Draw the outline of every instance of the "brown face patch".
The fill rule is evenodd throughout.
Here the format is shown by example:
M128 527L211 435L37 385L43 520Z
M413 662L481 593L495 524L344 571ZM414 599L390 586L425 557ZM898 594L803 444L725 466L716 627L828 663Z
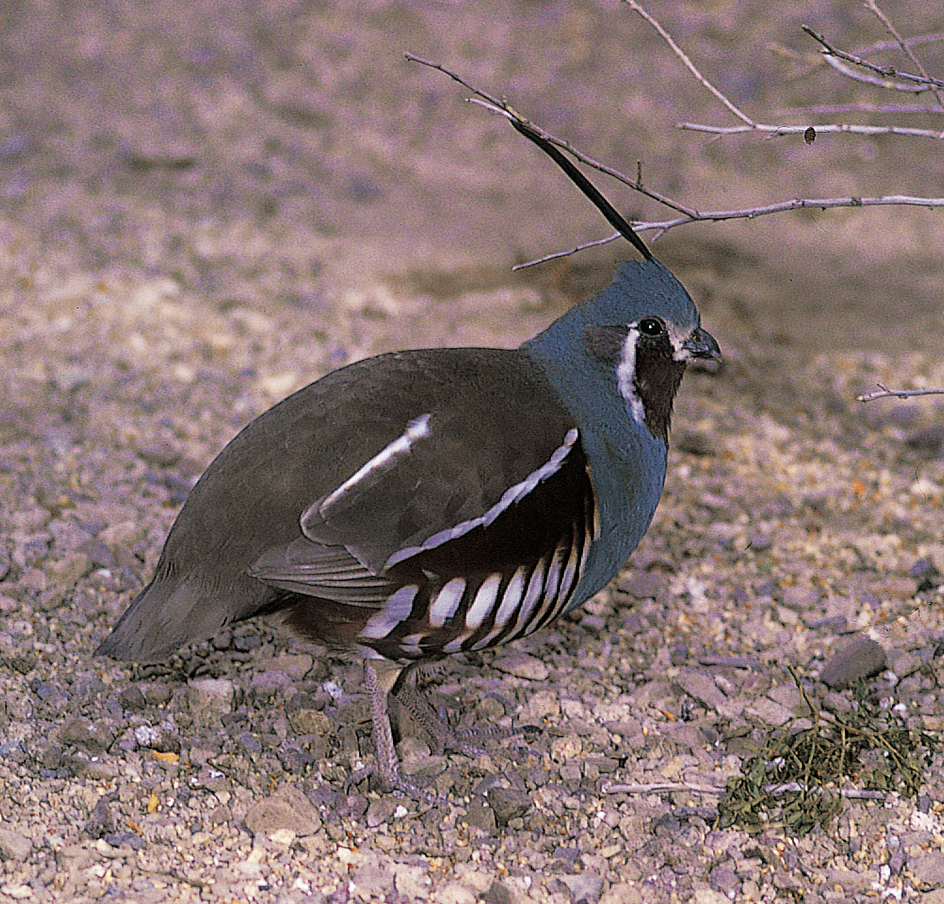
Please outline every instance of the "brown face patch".
M654 437L667 443L674 399L685 371L686 363L675 359L671 342L667 334L652 339L641 335L636 347L634 388L644 408L644 423Z

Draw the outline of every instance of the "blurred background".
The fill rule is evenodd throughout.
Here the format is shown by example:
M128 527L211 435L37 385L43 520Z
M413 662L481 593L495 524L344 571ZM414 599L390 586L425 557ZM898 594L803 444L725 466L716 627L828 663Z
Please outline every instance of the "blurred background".
M0 262L8 274L50 267L61 279L166 280L159 292L185 293L187 305L301 318L314 337L327 334L329 364L389 346L472 342L510 344L534 328L512 314L572 303L609 279L609 262L629 253L620 243L514 276L511 265L608 234L608 226L547 159L493 115L464 103L468 92L441 74L403 60L404 50L443 63L476 85L509 101L542 127L632 177L640 160L647 185L700 209L750 207L798 196L944 194L944 155L933 139L821 135L811 146L798 137L739 136L717 139L675 128L680 119L730 125L735 123L642 18L617 0L342 2L174 0L159 3L10 0L0 22ZM922 316L937 308L943 213L919 208L794 213L673 230L655 251L703 300L721 295L736 338L835 347L877 339L908 347L928 331ZM870 121L863 115L808 117L780 112L812 105L902 101L841 77L819 61L818 47L799 27L808 24L851 51L889 38L873 14L853 0L812 0L774 9L766 2L653 2L650 10L729 99L761 122ZM936 4L887 0L883 11L908 35L944 30L944 14ZM620 209L633 216L662 220L668 212L596 174L595 180ZM944 74L939 43L918 48L931 73ZM943 118L901 115L898 124L940 126ZM901 54L878 59L903 64Z

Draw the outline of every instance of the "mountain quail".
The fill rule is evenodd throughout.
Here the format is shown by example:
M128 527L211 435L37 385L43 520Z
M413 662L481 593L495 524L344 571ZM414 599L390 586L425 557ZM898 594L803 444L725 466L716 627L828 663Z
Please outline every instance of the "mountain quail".
M657 508L666 472L668 434L674 397L691 358L720 358L718 343L700 327L699 313L686 291L575 166L527 123L511 123L555 160L646 259L620 264L612 284L515 350L464 348L400 351L351 364L294 393L249 424L218 455L194 487L167 538L155 574L97 651L119 659L153 663L190 641L207 638L227 624L262 614L281 613L288 627L303 638L364 658L377 765L385 786L413 794L417 791L400 772L387 710L387 694L400 691L413 666L459 652L490 648L530 634L590 598L613 578L645 533Z

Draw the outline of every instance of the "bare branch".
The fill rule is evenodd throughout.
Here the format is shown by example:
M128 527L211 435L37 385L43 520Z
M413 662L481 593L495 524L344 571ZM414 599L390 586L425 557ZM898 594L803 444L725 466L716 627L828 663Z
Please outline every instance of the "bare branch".
M655 29L695 78L741 121L742 125L724 127L690 122L681 122L676 125L681 129L721 136L758 132L773 135L804 133L810 124L791 125L759 123L744 112L706 78L661 24L635 0L623 0ZM944 81L933 79L928 75L914 76L897 72L892 67L882 67L835 47L824 37L808 26L803 26L804 30L824 47L824 60L847 77L883 88L919 94L938 82L944 86ZM838 133L868 135L893 135L930 138L937 140L944 138L944 131L931 129L922 129L893 125L862 125L847 123L815 125L817 133ZM879 74L881 78L859 72L844 65L841 59ZM913 85L888 80L895 75L902 79L920 82ZM905 43L906 51L913 56Z
M699 82L717 98L733 115L750 125L755 124L751 118L730 101L728 97L705 78L691 60L658 21L634 0L624 0L627 5L636 12L656 30Z
M824 53L822 58L825 63L845 77L858 82L887 90L892 90L904 93L920 94L928 90L927 86L901 83L893 81L885 77L881 77L858 71L832 54Z
M865 0L865 5L882 23L894 39L901 50L917 69L923 78L934 84L935 80L929 76L925 68L891 22L880 8L875 0ZM939 104L944 104L944 96L937 86L933 91L935 98Z
M816 134L837 133L872 135L898 135L912 137L923 137L939 140L944 138L944 131L899 126L873 125L864 125L847 123L815 124ZM780 125L757 123L750 125L744 125L725 127L689 122L679 122L676 127L686 130L701 132L719 136L723 136L756 132L768 134L775 136L805 133L809 125Z
M877 385L880 389L858 396L857 400L864 403L883 398L892 398L905 399L918 396L931 395L944 395L944 389L937 388L909 390L905 390L891 389L883 383L879 382Z
M827 55L838 58L871 71L885 78L897 78L924 86L923 90L927 90L930 86L944 87L944 80L926 75L918 75L900 71L890 66L880 66L858 56L836 48L823 36L810 27L803 24L802 29L815 40L823 46Z
M906 47L911 48L930 43L939 43L944 42L944 33L931 33L923 35L918 35L903 39L903 42ZM860 51L860 56L865 57L873 53L883 52L897 48L901 46L900 42L896 41L878 41Z
M727 210L700 210L644 185L641 162L637 166L636 178L632 178L590 157L526 119L503 99L499 99L476 87L446 67L407 53L406 58L446 74L474 94L472 101L509 119L517 129L565 152L578 161L613 178L646 197L676 212L677 216L667 219L631 223L631 229L638 232L653 231L655 241L671 228L696 222L718 222L736 219L750 219L791 210L891 206L944 207L944 198L893 194L868 197L796 198L765 205ZM755 132L776 136L802 135L809 141L818 134L890 135L944 139L944 131L893 125L865 125L842 123L788 125L759 123L734 104L704 76L661 24L635 0L623 1L656 30L695 78L740 120L740 124L726 127L687 122L679 123L680 128L721 136ZM804 25L804 29L824 47L823 58L832 65L842 65L850 77L866 80L884 88L921 92L942 81L926 75L914 76L877 65L835 47L823 36ZM926 35L905 39L890 30L897 40L874 43L866 52L901 48L913 59L910 46L944 40L944 35ZM861 112L891 112L940 113L944 105L884 105L872 108L862 103L851 108ZM615 234L517 265L514 269L521 269L605 244L620 236ZM793 111L798 115L808 116L828 109L811 108L807 111ZM918 83L911 85L889 80L891 76Z
M727 789L723 786L702 785L664 782L647 784L631 784L609 783L602 785L602 793L645 794L671 792L687 792L712 795L723 795ZM882 800L888 796L884 791L850 788L843 788L836 791L841 797L848 799ZM765 786L764 790L773 795L810 790L810 787L796 782Z
M612 235L599 239L577 245L568 250L553 252L538 258L523 262L512 267L513 271L523 270L537 265L561 258L569 256L594 247L598 247L609 243L621 237L619 233L613 233ZM633 227L637 232L641 230L634 223ZM657 239L662 233L658 233L654 238Z
M695 216L684 216L662 221L634 221L630 224L636 232L655 231L653 241L657 240L670 229L696 222L718 222L737 219L754 219L761 216L802 209L828 209L885 206L915 206L931 208L944 207L944 198L930 198L899 195L890 196L826 198L819 199L799 198L758 207L727 210L701 211ZM516 265L513 269L518 270L563 257L590 248L606 244L621 237L616 233L605 238L579 245L567 251L556 252Z
M619 171L589 156L575 148L568 142L553 135L529 120L512 107L504 100L500 100L473 85L445 66L429 61L407 52L404 55L406 59L439 71L456 81L480 99L477 103L494 112L528 127L549 143L565 151L582 163L622 183L641 194L680 213L697 219L699 215L696 210L645 186L642 181L641 168L637 169L637 179L632 179Z

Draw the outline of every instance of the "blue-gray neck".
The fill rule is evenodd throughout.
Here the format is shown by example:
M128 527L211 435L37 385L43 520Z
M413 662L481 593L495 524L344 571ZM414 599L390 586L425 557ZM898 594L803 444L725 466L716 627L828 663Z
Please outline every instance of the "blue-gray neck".
M621 263L609 288L574 308L521 347L537 361L576 420L590 468L600 519L600 533L591 550L581 581L569 608L574 608L606 585L627 560L649 526L661 496L667 461L667 445L633 417L618 387L615 369L586 352L583 333L588 325L626 325L653 313L681 325L698 326L698 315L691 298L670 272L657 261Z

